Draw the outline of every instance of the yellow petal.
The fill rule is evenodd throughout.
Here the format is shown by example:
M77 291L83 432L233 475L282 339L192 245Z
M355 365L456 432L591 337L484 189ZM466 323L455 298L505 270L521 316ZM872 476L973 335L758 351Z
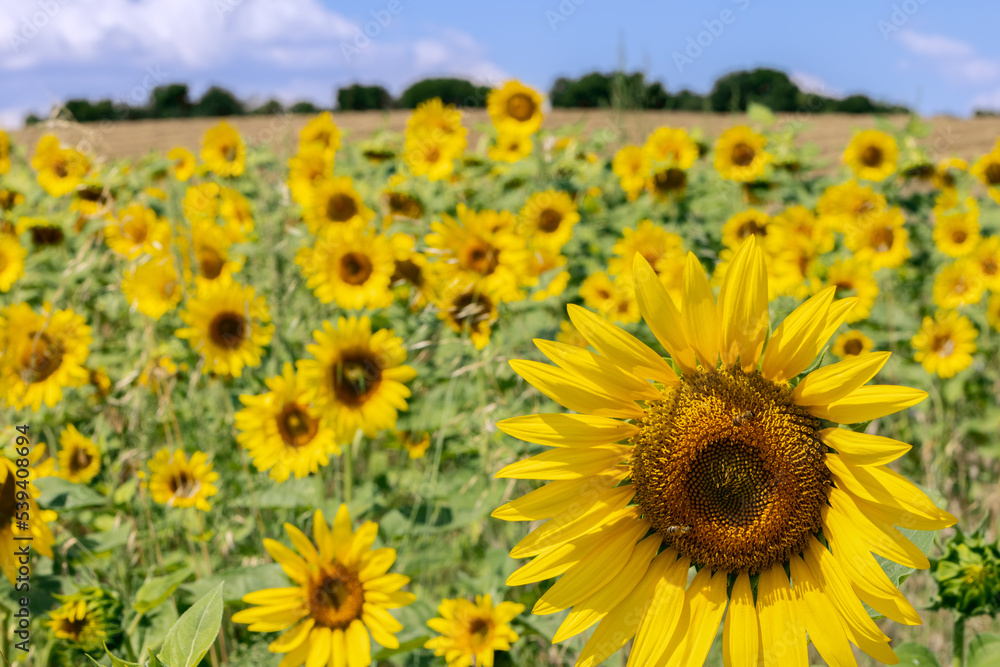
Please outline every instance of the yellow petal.
M346 638L343 630L337 629L332 632L331 644L330 667L346 667L347 663L347 657Z
M599 531L595 531L576 540L553 548L540 554L511 574L506 581L508 586L516 586L543 580L558 576L580 561L600 540L603 533Z
M622 369L606 358L574 345L534 338L535 345L556 365L568 371L584 378L616 396L626 396L634 400L656 400L661 398L660 392L647 380L641 379Z
M844 424L864 422L895 413L919 403L927 397L927 392L917 389L892 385L868 385L860 387L842 399L824 406L810 406L810 412L817 417Z
M778 666L799 667L808 664L806 640L804 630L787 577L782 565L778 564L760 573L756 606L759 619L765 664Z
M831 667L857 667L846 633L840 620L836 615L830 613L831 603L800 556L792 555L789 560L794 589L799 601L798 609L809 635L820 654Z
M354 619L345 631L345 635L347 654L347 663L348 667L368 667L371 663L371 655L370 650L371 646L370 637L367 630L364 625L359 619Z
M618 467L589 477L551 482L520 497L505 504L493 512L493 517L509 521L539 520L549 518L579 506L579 500L603 489L616 485L630 473L627 467Z
M829 315L829 311L836 291L835 287L830 287L821 291L796 308L774 331L768 341L763 357L761 372L766 378L776 382L788 381L809 367L819 353L825 341L820 339Z
M681 643L675 630L682 621L686 626L689 612L686 600L690 559L686 557L678 557L676 550L671 548L659 554L653 564L662 570L651 598L638 627L628 663L629 667L641 667L660 663L671 644L671 640L675 640L673 648Z
M840 400L873 378L889 359L891 352L876 352L856 356L816 370L803 378L792 393L793 401L799 405L825 405Z
M744 241L733 260L727 273L719 294L718 311L720 326L720 351L724 366L733 365L739 357L743 370L749 372L756 370L768 328L768 289L766 268L761 250L756 246L755 237L751 235Z
M727 667L756 667L760 648L759 643L759 624L748 574L744 572L738 575L734 584L725 620L723 641L724 663Z
M866 434L839 428L830 428L820 431L820 436L824 443L838 452L845 462L854 465L880 465L893 461L912 449L910 444L880 436Z
M284 527L293 545L300 554L308 561L314 563L319 563L319 554L310 540L303 532L293 525L286 522Z
M634 496L634 488L631 484L594 493L590 498L583 498L579 506L563 514L557 515L534 530L514 546L510 552L511 558L524 558L536 555L562 543L571 541L625 515L633 513L625 508Z
M275 653L287 653L297 648L305 641L314 625L315 621L311 617L305 619L300 623L289 630L269 645L269 651Z
M917 569L928 569L929 565L926 555L894 527L882 521L876 516L862 511L846 492L834 487L828 495L829 506L823 508L825 524L833 531L839 531L862 542L872 551L903 565Z
M633 401L612 395L575 374L543 363L525 360L511 360L509 365L526 381L557 403L576 412L612 417L631 418L640 418L645 412Z
M636 376L652 379L665 385L674 385L678 383L676 375L668 363L647 346L636 338L592 312L574 304L570 304L567 309L571 321L584 338L597 350L615 364Z
M693 253L689 252L686 261L683 279L683 308L682 312L686 337L690 342L703 366L712 369L717 368L719 355L719 324L716 304L704 269Z
M638 427L619 420L588 415L556 413L519 416L500 421L495 424L503 432L513 437L529 442L555 447L585 447L615 443L628 439L639 432Z
M326 627L318 627L313 630L309 638L310 647L307 659L305 663L305 667L325 667L328 663L331 653L331 630Z
M679 667L704 664L726 609L728 572L720 570L710 577L707 567L700 570L689 587L686 596L689 609L689 629L685 632L686 642L682 658L677 651L667 665ZM705 574L704 580L699 582L701 573Z
M654 335L674 361L685 371L692 372L696 370L696 361L694 352L686 338L681 314L653 269L640 253L634 253L634 274L636 298L643 318Z
M546 479L557 480L574 479L598 474L615 466L619 463L630 458L633 448L628 445L603 445L586 448L573 449L567 448L550 450L521 461L510 464L496 473L495 478Z

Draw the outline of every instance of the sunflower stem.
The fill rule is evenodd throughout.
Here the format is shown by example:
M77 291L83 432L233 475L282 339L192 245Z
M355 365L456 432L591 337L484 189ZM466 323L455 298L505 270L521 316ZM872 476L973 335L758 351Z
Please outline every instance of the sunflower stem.
M966 616L959 614L956 619L953 630L953 660L952 667L964 667L965 631Z
M352 443L344 449L343 474L343 496L345 504L350 504L352 499L353 479L353 458L354 450L358 445L363 435L362 429L357 429L354 436Z

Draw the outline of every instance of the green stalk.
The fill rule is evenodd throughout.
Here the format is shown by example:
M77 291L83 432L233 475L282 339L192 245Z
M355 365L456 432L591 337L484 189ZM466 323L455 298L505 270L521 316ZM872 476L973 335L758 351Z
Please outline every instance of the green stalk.
M352 500L353 481L353 452L355 448L361 440L363 436L361 429L357 429L352 443L345 448L343 454L343 502L348 505Z
M962 615L958 615L953 628L953 667L964 667L965 631L966 616Z

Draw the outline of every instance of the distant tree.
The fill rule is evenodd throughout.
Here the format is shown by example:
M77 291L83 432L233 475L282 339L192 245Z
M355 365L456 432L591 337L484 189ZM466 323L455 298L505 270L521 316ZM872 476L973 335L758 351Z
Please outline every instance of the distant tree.
M280 102L274 99L271 99L262 105L252 110L250 114L259 115L267 115L280 114L284 112L284 107Z
M443 103L464 107L481 107L485 106L490 89L484 86L478 86L464 79L448 78L433 78L419 81L413 84L404 91L397 102L397 107L414 109L418 104L437 97L441 99Z
M70 113L75 120L79 122L90 122L116 119L115 109L111 100L105 99L92 104L89 100L74 99L66 102L64 106Z
M354 84L346 88L339 89L337 93L337 105L339 110L352 110L359 111L390 108L392 104L392 99L389 93L381 86L367 86Z
M179 83L174 83L154 88L150 98L150 118L170 118L189 117L192 112L192 104L189 98L188 85Z
M709 96L712 111L727 112L745 111L751 102L762 104L774 111L795 111L797 97L800 91L794 82L784 72L765 68L760 68L750 71L736 71L717 80Z
M550 91L550 97L553 107L576 108L584 108L607 107L611 105L611 77L601 73L595 72L584 75L578 79L558 78Z
M229 91L220 87L214 86L209 88L193 107L191 115L199 117L207 117L241 115L245 113L243 104Z
M711 111L710 99L686 89L683 89L669 99L667 108L680 111Z
M42 118L39 117L33 113L29 113L25 120L25 125L33 125L42 122Z
M646 88L643 108L652 109L663 109L668 108L669 96L661 82L654 82Z
M317 113L321 111L321 109L310 102L306 101L300 101L292 105L288 110L292 113Z

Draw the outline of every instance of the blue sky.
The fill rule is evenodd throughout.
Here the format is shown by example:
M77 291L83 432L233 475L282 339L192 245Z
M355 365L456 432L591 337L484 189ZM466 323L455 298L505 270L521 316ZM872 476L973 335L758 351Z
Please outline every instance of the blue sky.
M716 77L735 69L769 65L787 71L804 87L835 96L858 92L917 108L921 113L967 115L976 107L1000 108L1000 47L994 33L1000 21L1000 3L933 0L853 0L789 3L761 0L710 0L706 2L650 2L598 0L506 0L501 3L415 0L4 0L0 6L0 125L15 127L29 110L45 115L53 103L77 96L143 103L153 85L176 81L189 82L195 96L213 83L228 87L242 97L263 101L272 95L287 102L305 98L329 107L336 87L352 82L380 83L396 94L416 79L438 75L464 76L489 84L515 77L546 91L557 76L577 76L593 70L611 71L623 61L628 70L641 69L673 92L683 87L707 93Z

